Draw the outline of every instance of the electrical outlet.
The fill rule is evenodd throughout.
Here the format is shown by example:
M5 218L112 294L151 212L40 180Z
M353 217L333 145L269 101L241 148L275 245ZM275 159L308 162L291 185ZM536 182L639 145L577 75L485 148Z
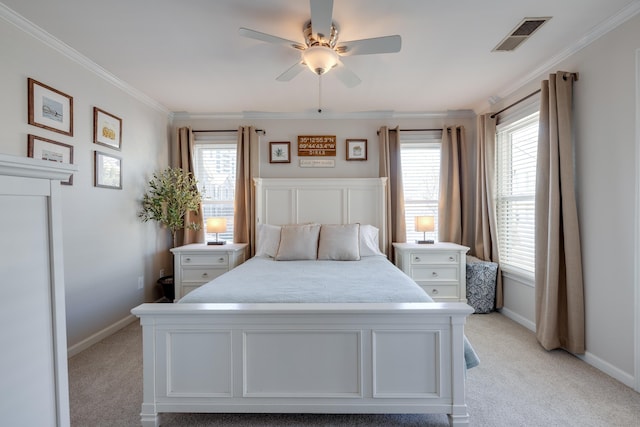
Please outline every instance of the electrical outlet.
M164 269L160 269L159 272L159 278L161 278L165 276L165 271Z
M144 287L144 276L139 276L138 279L138 290L142 290Z

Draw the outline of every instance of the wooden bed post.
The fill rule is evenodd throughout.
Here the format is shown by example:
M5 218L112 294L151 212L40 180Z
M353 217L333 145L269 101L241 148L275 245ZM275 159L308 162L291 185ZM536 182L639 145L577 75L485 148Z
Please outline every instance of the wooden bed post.
M450 425L453 427L458 426L469 426L469 416L466 403L466 389L465 382L466 370L464 356L464 325L466 321L466 317L451 317L452 345L451 351L454 358L452 362L452 410L449 416Z
M143 352L143 401L140 414L141 418L141 423L143 427L159 427L160 421L156 406L155 389L156 369L155 346L155 323L153 318L141 318L140 321L142 328Z

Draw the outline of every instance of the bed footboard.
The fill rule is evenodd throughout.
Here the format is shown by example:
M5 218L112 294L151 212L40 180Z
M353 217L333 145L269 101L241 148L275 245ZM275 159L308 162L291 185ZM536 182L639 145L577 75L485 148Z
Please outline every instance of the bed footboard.
M402 304L144 304L131 311L141 319L143 330L144 391L141 418L143 426L159 426L159 413L174 412L333 413L449 413L451 425L467 425L469 419L465 402L464 323L472 308L462 303L406 303Z

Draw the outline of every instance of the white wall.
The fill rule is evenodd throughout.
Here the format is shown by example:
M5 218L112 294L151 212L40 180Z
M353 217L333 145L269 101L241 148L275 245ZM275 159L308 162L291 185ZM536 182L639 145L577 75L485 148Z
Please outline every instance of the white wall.
M27 156L27 134L33 134L74 146L74 162L80 170L74 175L73 186L62 186L64 258L66 286L68 345L72 347L127 317L131 308L156 296L154 286L159 268L171 268L167 251L169 244L168 234L159 231L154 224L142 224L135 215L148 178L152 172L168 163L168 117L166 111L139 100L0 17L0 121L2 128L1 153L22 156ZM27 124L27 80L28 76L74 97L74 136L70 137ZM123 119L123 139L121 152L93 143L93 109L94 105ZM93 187L93 153L95 149L122 157L123 185L122 191ZM144 276L144 290L138 290L138 279Z
M578 209L581 233L586 315L586 360L629 385L634 386L634 359L640 356L634 354L634 325L635 251L635 201L637 181L635 135L635 66L636 49L640 48L640 16L636 16L568 58L557 66L540 76L541 80L557 70L579 72L579 81L574 84L574 100L576 135L575 155ZM524 294L518 284L505 280L505 308L528 318L532 314L533 301L522 301L516 293ZM538 83L532 83L504 101L497 109L538 88Z

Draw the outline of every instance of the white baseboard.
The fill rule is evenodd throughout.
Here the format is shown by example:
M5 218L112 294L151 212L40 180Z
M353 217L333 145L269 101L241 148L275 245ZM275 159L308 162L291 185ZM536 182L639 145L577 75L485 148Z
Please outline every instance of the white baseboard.
M515 312L503 307L498 311L506 317L525 327L526 328L535 333L536 329L535 323Z
M627 386L633 389L635 386L635 380L634 376L625 372L587 351L584 355L576 355L576 356L590 365L601 371Z
M633 389L635 386L635 380L634 376L625 372L587 351L584 355L575 355L588 364L601 371L627 386ZM503 308L499 310L501 314L535 333L536 328L535 323L516 313L506 308Z
M101 330L82 341L68 348L68 359L106 338L137 320L137 317L130 315L123 319Z

